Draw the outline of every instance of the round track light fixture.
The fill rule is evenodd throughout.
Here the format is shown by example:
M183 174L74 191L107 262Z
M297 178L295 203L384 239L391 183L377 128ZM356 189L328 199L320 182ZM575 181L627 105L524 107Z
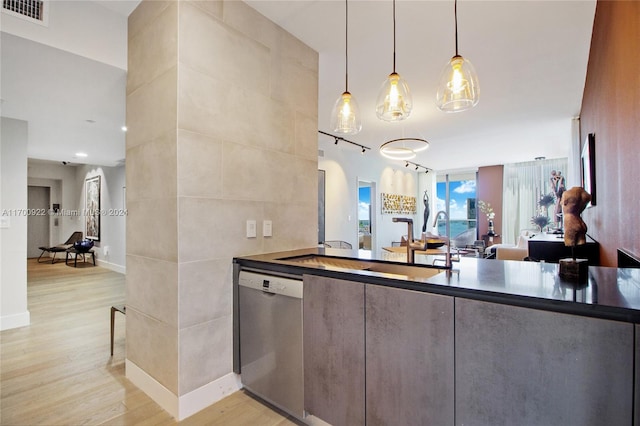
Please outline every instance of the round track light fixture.
M395 139L385 142L380 148L380 152L384 157L395 160L409 160L415 158L417 153L425 150L429 147L429 143L427 140L419 138L398 138L400 139ZM404 166L407 167L408 163Z

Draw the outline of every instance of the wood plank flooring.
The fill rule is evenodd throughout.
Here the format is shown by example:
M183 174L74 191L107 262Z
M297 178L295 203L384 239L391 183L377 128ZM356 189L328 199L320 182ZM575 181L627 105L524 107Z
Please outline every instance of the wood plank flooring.
M272 426L297 425L296 421L271 409L241 390L181 422L177 422L146 395L125 378L125 316L116 312L114 357L110 357L110 306L125 303L125 275L85 263L75 268L59 263L37 263L35 259L28 259L28 307L31 317L31 326L3 331L0 335L0 422L2 426L25 425L179 425Z

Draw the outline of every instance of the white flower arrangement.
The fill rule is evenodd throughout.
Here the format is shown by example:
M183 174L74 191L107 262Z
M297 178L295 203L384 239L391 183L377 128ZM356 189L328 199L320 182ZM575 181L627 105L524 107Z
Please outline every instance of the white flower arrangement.
M486 218L490 220L495 218L495 213L493 209L490 204L485 202L481 200L478 200L478 205L479 209L488 217Z

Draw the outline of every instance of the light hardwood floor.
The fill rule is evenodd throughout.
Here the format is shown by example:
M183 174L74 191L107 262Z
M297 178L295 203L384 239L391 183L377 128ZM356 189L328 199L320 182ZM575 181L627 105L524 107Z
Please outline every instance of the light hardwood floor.
M124 304L125 282L124 275L86 263L74 268L61 262L55 264L45 263L38 264L34 259L28 259L28 307L31 317L31 326L3 331L0 336L0 424L4 426L15 425L180 425L271 426L293 425L297 423L262 404L244 392L239 391L179 423L125 378L125 317L116 312L114 357L110 357L110 307L115 304Z

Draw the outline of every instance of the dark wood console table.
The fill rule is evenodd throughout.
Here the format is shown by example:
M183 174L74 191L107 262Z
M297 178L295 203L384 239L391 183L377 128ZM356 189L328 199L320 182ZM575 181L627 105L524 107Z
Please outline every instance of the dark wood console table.
M485 247L490 247L491 245L501 243L501 235L497 234L490 235L488 234L483 234L481 237L485 244Z
M546 234L542 233L531 237L528 241L528 256L534 260L556 263L563 258L568 258L572 257L572 251L570 247L565 246L563 236L559 234ZM599 243L587 236L587 243L576 247L575 254L577 258L584 258L588 259L590 265L599 265L600 261L599 250Z

